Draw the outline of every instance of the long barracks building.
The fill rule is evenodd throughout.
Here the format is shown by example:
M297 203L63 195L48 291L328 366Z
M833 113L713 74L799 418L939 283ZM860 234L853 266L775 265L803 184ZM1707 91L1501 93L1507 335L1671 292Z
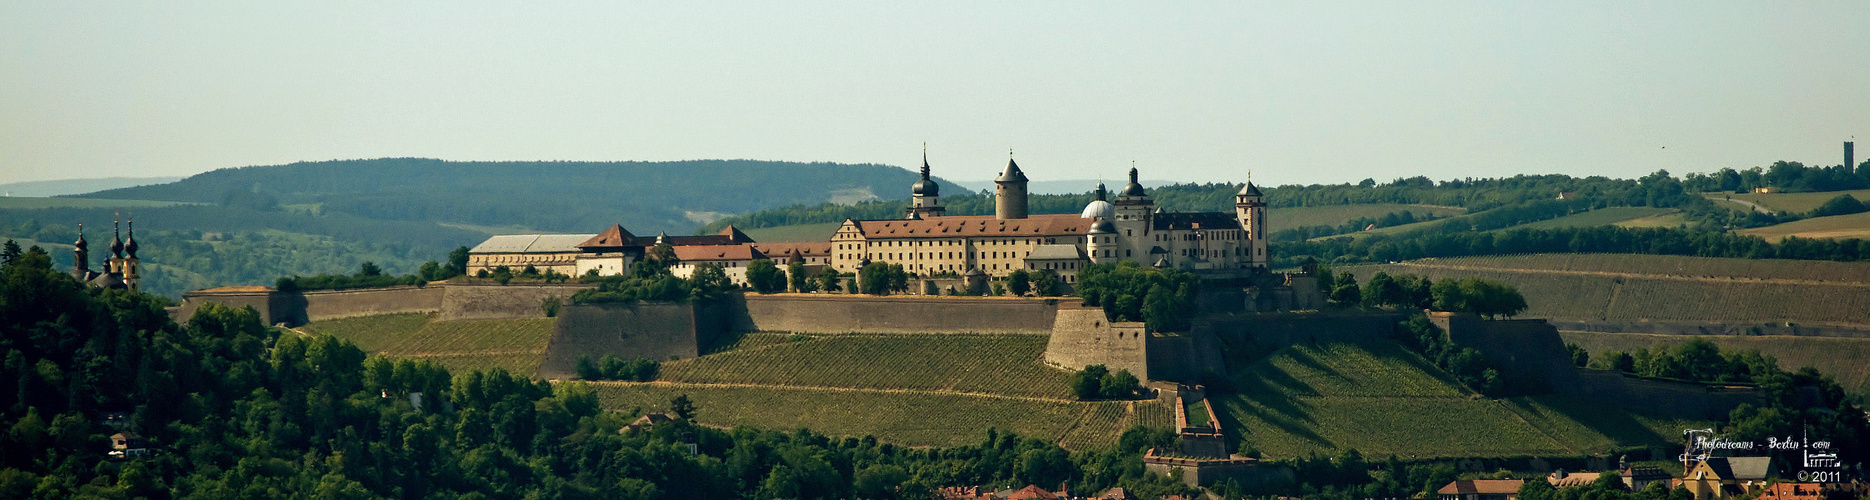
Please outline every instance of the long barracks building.
M1237 192L1234 212L1169 213L1157 208L1131 168L1128 184L1113 197L1100 183L1093 199L1079 214L1028 214L1028 179L1012 159L995 181L995 215L947 216L925 158L920 179L911 186L911 199L904 218L883 220L845 220L827 242L791 243L757 243L731 226L717 235L640 237L616 224L597 234L494 236L470 251L469 273L506 267L516 270L529 266L576 276L592 272L602 275L624 274L655 245L670 245L682 262L674 271L686 276L697 263L719 264L735 282L744 283L744 269L752 260L770 259L782 267L795 259L815 271L825 266L852 274L871 261L901 264L908 273L923 276L981 274L1001 277L1018 269L1053 272L1070 284L1085 265L1123 261L1193 271L1210 278L1246 276L1264 271L1268 257L1265 230L1266 205L1260 191L1249 182Z

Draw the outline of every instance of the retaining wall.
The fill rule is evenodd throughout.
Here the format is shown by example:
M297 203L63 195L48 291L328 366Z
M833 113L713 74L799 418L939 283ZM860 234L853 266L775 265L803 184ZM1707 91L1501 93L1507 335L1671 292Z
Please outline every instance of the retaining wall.
M1050 334L1057 311L1057 299L1030 299L908 296L857 296L822 294L782 294L770 295L747 294L727 301L728 325L732 330L810 333L964 333Z
M311 321L383 314L415 312L435 312L441 310L443 291L441 286L400 286L394 287L347 290L329 290L298 292L280 292L271 290L201 291L185 293L183 304L171 313L176 322L186 322L203 303L212 302L235 308L246 306L254 307L268 324L300 325Z
M581 290L595 288L591 285L573 284L482 285L476 284L448 284L441 298L439 320L533 318L547 317L542 306L546 297L559 297L562 305L569 305L571 295Z
M624 359L663 359L697 357L704 346L714 341L725 333L727 325L719 308L701 307L687 303L658 303L640 302L633 304L597 304L567 305L561 311L536 376L543 378L566 378L574 375L577 360L582 356L596 360L608 355Z
M1345 342L1384 337L1390 334L1396 321L1403 316L1399 313L1361 313L1269 312L1214 315L1196 319L1190 332L1198 337L1208 335L1239 345L1254 343L1276 346L1298 343Z
M1158 379L1150 372L1151 343L1144 329L1144 324L1139 322L1109 322L1101 309L1068 307L1056 311L1056 317L1044 356L1047 363L1070 370L1081 370L1087 365L1102 364L1112 371L1127 370L1141 380Z
M1447 338L1458 346L1476 348L1498 371L1507 390L1518 393L1544 393L1577 383L1570 356L1555 328L1543 320L1498 320L1484 321L1472 314L1440 312L1429 312L1428 316L1431 322L1443 329Z

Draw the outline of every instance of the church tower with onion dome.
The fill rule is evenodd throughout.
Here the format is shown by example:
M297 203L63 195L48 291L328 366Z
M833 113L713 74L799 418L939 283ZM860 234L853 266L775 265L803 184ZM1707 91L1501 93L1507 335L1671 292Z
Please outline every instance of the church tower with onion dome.
M945 215L945 208L940 204L939 185L931 179L931 168L928 163L925 146L923 153L923 164L920 172L921 176L919 180L912 185L912 197L910 205L907 209L905 219L919 219L933 217L939 217Z

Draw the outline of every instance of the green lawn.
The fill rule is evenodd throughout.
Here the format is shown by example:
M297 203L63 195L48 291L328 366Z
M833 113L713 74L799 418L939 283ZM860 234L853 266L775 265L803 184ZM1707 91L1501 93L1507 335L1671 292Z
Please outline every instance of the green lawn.
M1643 207L1607 207L1576 214L1504 228L1496 231L1504 231L1516 229L1555 229L1592 227L1618 224L1639 219L1657 217L1679 212L1674 209Z
M1069 400L1068 372L1047 366L1040 361L1048 338L1034 335L831 335L775 342L768 338L774 334L753 334L739 341L744 347L690 359L663 363L659 380L690 383L744 383L770 385L872 389L905 389L981 393Z

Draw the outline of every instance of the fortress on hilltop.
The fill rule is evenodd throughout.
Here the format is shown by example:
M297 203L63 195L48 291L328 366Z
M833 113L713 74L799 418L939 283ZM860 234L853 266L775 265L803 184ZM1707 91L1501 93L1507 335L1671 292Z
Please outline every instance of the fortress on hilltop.
M1004 276L1018 269L1056 273L1064 283L1075 283L1077 273L1087 265L1131 261L1147 266L1188 270L1210 279L1265 276L1267 263L1266 204L1260 190L1249 181L1235 194L1235 212L1167 212L1155 205L1132 167L1128 184L1113 197L1103 184L1096 186L1094 199L1078 214L1028 214L1028 178L1012 159L996 180L994 215L950 216L940 202L940 185L930 178L931 169L925 156L920 179L910 186L911 200L903 219L845 220L827 242L789 243L757 243L731 225L715 235L642 237L616 224L596 234L546 234L494 236L470 250L469 274L505 267L515 270L529 266L570 275L614 275L627 273L657 245L669 245L679 262L674 273L686 277L701 264L719 265L735 283L745 283L745 267L754 260L769 259L782 267L799 260L812 273L827 267L849 274L874 261L901 264L907 273L924 277L973 275Z

